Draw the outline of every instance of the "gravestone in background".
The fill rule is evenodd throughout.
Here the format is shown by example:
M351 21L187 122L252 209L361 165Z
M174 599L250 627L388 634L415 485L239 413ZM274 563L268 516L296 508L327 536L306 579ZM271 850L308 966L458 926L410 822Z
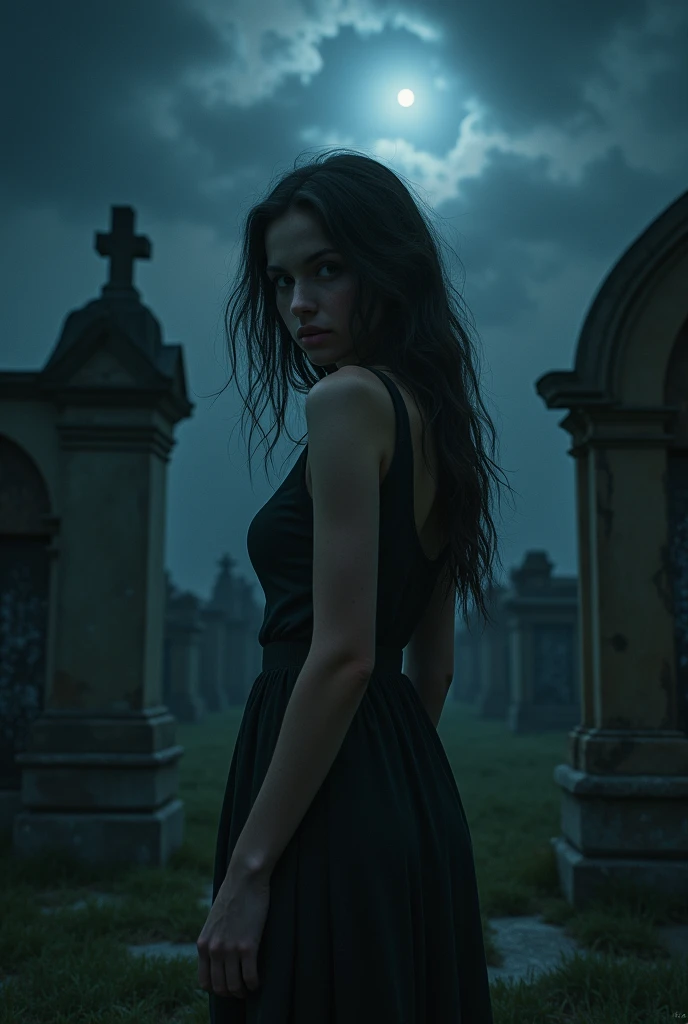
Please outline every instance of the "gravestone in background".
M112 207L112 232L96 235L95 249L110 258L110 275L100 298L69 314L56 347L42 371L0 373L0 436L6 458L0 477L0 519L15 530L0 550L2 597L21 633L2 641L12 660L2 679L5 738L8 734L7 715L19 749L13 762L21 774L21 793L5 789L4 808L11 806L14 851L23 855L62 845L84 861L164 864L183 838L183 805L177 796L179 759L184 751L175 743L175 720L162 702L166 474L177 422L190 415L181 345L163 345L160 326L132 283L134 258L150 258L150 241L134 234L134 211L129 207ZM18 736L21 715L32 720L26 737ZM41 678L45 682L40 713L36 714ZM8 752L3 749L3 767L7 784Z
M570 760L554 770L562 801L562 835L553 841L562 888L568 900L579 908L614 878L672 894L688 894L688 742L686 712L688 636L688 473L688 191L659 216L621 258L597 293L582 330L572 371L548 373L538 380L537 389L549 408L571 410L559 424L572 436L571 455L575 458L579 573L581 722L570 734Z

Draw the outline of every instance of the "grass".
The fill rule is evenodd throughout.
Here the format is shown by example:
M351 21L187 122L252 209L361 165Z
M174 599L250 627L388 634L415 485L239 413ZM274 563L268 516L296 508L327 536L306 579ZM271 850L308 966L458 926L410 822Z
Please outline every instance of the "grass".
M125 945L160 941L195 943L209 911L198 903L211 882L218 816L242 709L235 709L195 725L178 724L178 740L187 751L180 764L180 796L185 801L186 840L165 869L82 867L57 852L26 861L12 855L10 835L0 836L0 1017L0 1024L208 1024L207 994L197 987L196 960L133 957ZM472 833L488 963L501 965L489 918L541 914L547 922L563 926L584 948L610 954L599 960L580 954L531 983L495 981L491 986L495 1024L650 1024L688 1017L688 959L668 958L656 931L657 924L688 923L688 905L617 887L584 912L575 912L561 897L549 837L559 834L560 793L551 776L555 765L566 760L566 732L514 737L502 722L482 721L470 705L447 703L438 729L456 777ZM122 899L111 905L97 906L94 893L113 892ZM85 898L84 910L70 910L67 904ZM52 906L52 914L42 914L40 906Z

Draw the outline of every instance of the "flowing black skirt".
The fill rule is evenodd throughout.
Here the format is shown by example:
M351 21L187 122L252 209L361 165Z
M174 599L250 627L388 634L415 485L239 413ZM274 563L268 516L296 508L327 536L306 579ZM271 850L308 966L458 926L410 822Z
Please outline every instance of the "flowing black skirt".
M272 874L269 910L258 955L259 990L244 998L209 996L211 1024L493 1024L471 837L455 779L440 739L410 679L401 672L402 651L379 647L370 683L330 771ZM308 651L308 643L279 642L264 647L263 668L248 697L231 762L218 832L213 891L215 900L236 843L269 767L289 698Z

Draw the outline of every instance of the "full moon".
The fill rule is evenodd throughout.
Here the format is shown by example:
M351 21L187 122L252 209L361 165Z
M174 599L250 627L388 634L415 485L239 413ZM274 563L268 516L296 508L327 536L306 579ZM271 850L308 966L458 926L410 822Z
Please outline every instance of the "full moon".
M398 94L397 98L400 105L404 107L408 107L412 105L415 99L414 94L410 89L402 89Z

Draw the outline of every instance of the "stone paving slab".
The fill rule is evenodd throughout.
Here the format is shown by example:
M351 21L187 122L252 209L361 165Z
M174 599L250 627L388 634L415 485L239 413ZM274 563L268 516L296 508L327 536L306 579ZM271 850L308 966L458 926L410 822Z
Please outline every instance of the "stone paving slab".
M496 932L494 940L504 959L502 967L488 965L488 974L490 981L498 979L530 982L548 971L559 967L563 958L571 958L575 952L601 958L605 955L586 950L564 932L563 927L547 923L539 916L490 918L489 922ZM657 929L660 939L673 957L688 956L688 925L675 926L662 926ZM622 961L627 957L622 956L615 959Z
M159 956L169 960L180 957L192 959L197 962L198 954L195 942L191 943L182 943L161 942L142 945L134 945L128 944L127 949L135 956L140 957L152 957Z

